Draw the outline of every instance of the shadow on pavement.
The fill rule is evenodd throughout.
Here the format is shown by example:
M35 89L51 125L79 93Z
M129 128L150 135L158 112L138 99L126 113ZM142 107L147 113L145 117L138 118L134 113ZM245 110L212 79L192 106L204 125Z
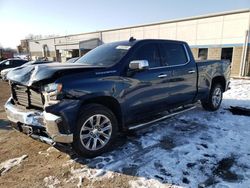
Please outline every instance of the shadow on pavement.
M11 130L12 129L9 121L4 119L0 119L0 129L9 130Z
M250 109L237 106L230 106L230 108L228 110L234 115L239 115L250 116Z

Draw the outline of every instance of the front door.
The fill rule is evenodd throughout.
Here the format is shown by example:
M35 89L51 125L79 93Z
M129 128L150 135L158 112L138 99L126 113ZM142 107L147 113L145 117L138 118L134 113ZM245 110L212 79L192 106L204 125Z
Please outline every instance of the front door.
M126 83L130 85L124 92L126 100L127 118L125 119L131 120L135 120L137 121L146 117L147 115L156 113L162 111L165 107L164 101L168 94L166 91L168 86L167 78L170 74L167 69L162 66L159 56L159 49L157 44L153 42L147 42L142 45L136 49L132 59L130 60L147 60L149 63L149 68L145 70L139 71L131 72L127 78L128 79Z

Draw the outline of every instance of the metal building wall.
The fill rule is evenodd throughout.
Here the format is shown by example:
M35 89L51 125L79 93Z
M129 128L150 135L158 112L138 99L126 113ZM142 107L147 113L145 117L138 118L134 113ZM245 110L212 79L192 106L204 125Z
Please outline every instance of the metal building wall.
M122 28L89 33L85 33L76 35L71 35L44 40L39 40L40 45L33 42L35 41L30 41L30 49L32 54L41 54L42 45L47 43L52 52L59 49L64 50L73 49L79 46L79 42L95 38L99 38L104 43L114 42L116 41L127 40L132 36L137 39L169 39L186 41L193 49L195 58L198 54L198 48L208 48L208 59L220 59L221 53L221 49L225 47L233 47L234 49L233 55L232 72L232 76L239 76L242 62L244 48L243 47L246 37L246 31L249 30L250 18L250 10L235 11L215 14L183 19L145 25ZM249 64L249 58L246 57L247 65Z

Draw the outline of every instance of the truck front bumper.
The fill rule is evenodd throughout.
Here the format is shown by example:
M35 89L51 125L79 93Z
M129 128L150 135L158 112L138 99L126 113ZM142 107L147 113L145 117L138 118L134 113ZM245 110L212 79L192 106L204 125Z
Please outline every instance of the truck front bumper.
M21 109L16 106L12 103L12 99L11 98L6 102L5 107L5 109L7 116L10 121L20 125L22 129L23 128L27 128L28 127L30 131L29 135L38 134L33 132L33 130L38 129L45 129L45 131L50 138L55 142L64 143L72 143L73 141L73 134L64 134L60 133L60 126L62 126L62 118L51 113L47 113L46 111L40 111ZM27 131L26 132L28 135Z

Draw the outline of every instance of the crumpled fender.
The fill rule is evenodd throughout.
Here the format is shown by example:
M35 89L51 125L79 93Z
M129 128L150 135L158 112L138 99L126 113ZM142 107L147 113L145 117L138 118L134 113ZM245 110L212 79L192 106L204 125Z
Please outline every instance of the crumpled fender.
M69 133L73 133L76 126L79 109L81 105L81 101L79 100L75 100L65 99L56 104L45 107L45 111L62 117L63 126L61 131L68 134Z

